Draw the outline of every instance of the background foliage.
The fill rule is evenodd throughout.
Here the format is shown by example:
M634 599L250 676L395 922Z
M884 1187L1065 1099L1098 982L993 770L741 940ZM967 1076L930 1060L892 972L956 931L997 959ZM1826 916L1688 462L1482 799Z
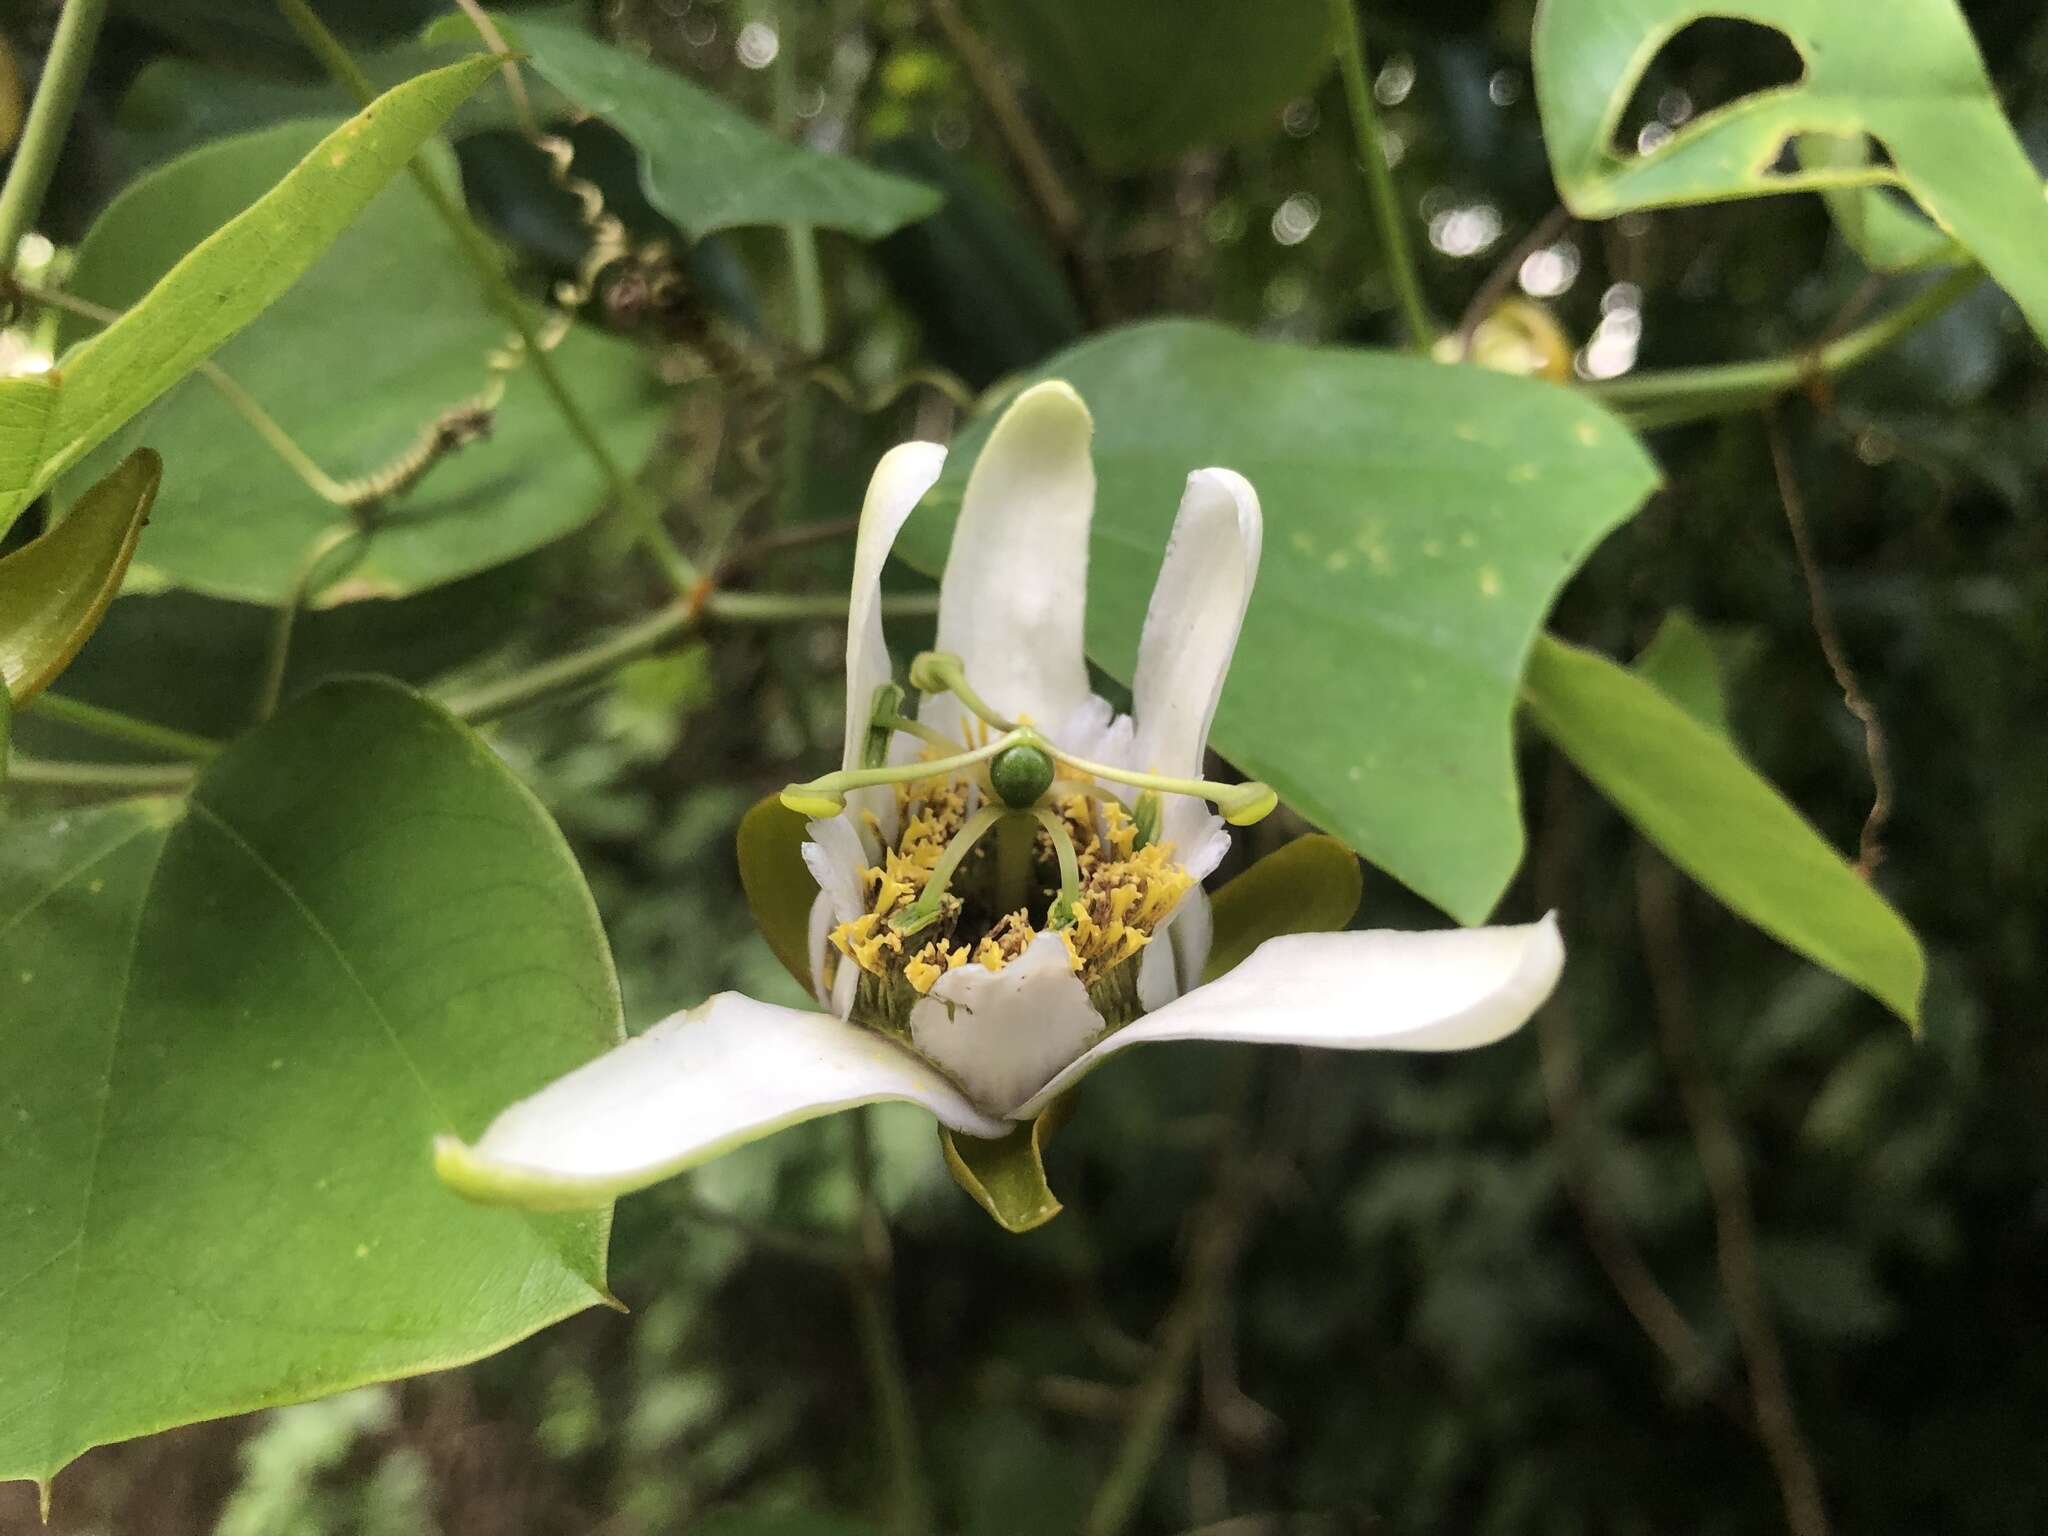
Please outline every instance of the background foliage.
M1049 1156L1066 1213L1028 1238L1003 1235L944 1178L928 1119L874 1116L890 1277L941 1528L1004 1534L1077 1530L1134 1425L1159 1429L1137 1530L1811 1532L1810 1480L1841 1531L2012 1533L2048 1517L2044 1055L2034 1021L2048 976L2048 535L2041 347L2012 299L1985 282L1866 364L1775 400L1743 374L1646 436L1663 488L1630 520L1648 471L1616 458L1608 489L1542 473L1502 503L1505 537L1563 541L1469 675L1483 709L1405 706L1270 615L1264 638L1301 693L1232 700L1250 773L1295 699L1390 754L1372 793L1296 803L1370 853L1363 922L1468 918L1562 908L1572 957L1558 1002L1518 1038L1469 1058L1255 1058L1232 1047L1154 1054L1097 1078ZM1164 472L1240 433L1276 523L1324 478L1425 518L1441 490L1374 463L1402 433L1456 424L1420 361L1322 357L1365 377L1289 398L1251 362L1295 343L1396 348L1404 336L1319 3L1237 35L1230 5L1176 34L1194 62L1170 72L1151 6L877 0L773 11L745 0L629 1L528 15L534 111L597 110L565 135L625 237L593 284L586 223L494 77L454 111L429 173L460 192L532 326L555 282L594 289L557 357L611 448L725 585L832 591L845 551L791 536L848 516L878 450L910 434L973 434L961 401L1114 324L1180 315L1262 337L1256 345L1174 321L1074 363L1104 433L1104 522L1125 537L1126 605L1091 642L1114 674L1165 507L1126 445L1181 431ZM731 841L744 809L834 750L841 683L832 627L752 627L741 614L517 712L503 688L665 598L575 437L526 369L488 360L506 333L422 183L391 180L297 287L217 354L323 464L355 474L502 371L496 459L455 453L394 509L368 559L303 555L335 514L274 463L203 378L186 376L59 487L67 500L138 444L164 455L163 494L126 586L56 691L208 739L241 733L265 700L296 700L200 780L240 774L285 797L363 700L333 675L374 671L430 688L475 721L562 828L597 901L633 1026L724 986L797 1001L740 902ZM847 1269L862 1259L845 1124L827 1120L761 1143L619 1207L607 1285L633 1312L589 1311L474 1366L89 1452L55 1484L54 1530L842 1532L881 1529L892 1500ZM1800 68L1775 33L1712 21L1682 30L1618 102L1595 75L1549 77L1593 136L1543 143L1527 0L1376 1L1363 12L1394 182L1431 311L1456 318L1497 272L1543 310L1618 411L1654 370L1790 357L1944 281L1909 271L1873 295L1870 270L1945 262L1888 174L1999 221L1999 177L2040 192L2001 149L1972 159L1849 107L1796 126L1881 138L1818 196L1716 201L1633 193L1602 156L1665 142ZM1873 798L1866 744L1816 633L1812 587L1878 721L1895 794L1874 883L1925 945L1921 1035L1683 882L1549 744L1541 664L1510 736L1516 652L1561 582L1551 632L1627 663L1710 732L1725 732L1836 849L1855 849ZM354 108L267 7L138 0L114 5L38 228L63 248L42 281L119 308ZM2028 4L1963 5L2020 153L2048 151L2048 26ZM425 0L320 4L381 88L464 56ZM1592 408L1534 384L1486 376L1474 442L1446 439L1447 485L1559 414ZM694 90L652 114L600 103L586 32L628 41ZM454 747L429 776L387 764L394 794L493 794L549 869L544 819ZM12 733L28 760L160 761L30 707ZM590 1290L581 1248L464 1353L525 1333ZM1758 920L1806 954L1834 955L1829 900L1792 898ZM759 204L790 144L865 155L811 164L824 203ZM32 82L55 8L22 0L4 11L9 59ZM2030 303L2048 275L2017 235L1977 254ZM20 773L8 793L15 828L84 798ZM1434 588L1409 587L1353 622L1427 627ZM1670 851L1706 883L1725 843L1711 819ZM284 676L266 680L278 601L305 597ZM7 344L43 349L94 327L26 313ZM1544 355L1546 326L1504 315L1482 343ZM1894 946L1858 980L1913 1012ZM810 212L822 283L772 222ZM549 1064L470 1081L477 1115ZM120 1321L139 1338L179 1324L139 1292ZM557 1030L605 1035L604 979L580 979L589 1015ZM1282 553L1268 563L1318 582L1335 545ZM0 1487L0 1530L33 1523L34 1489ZM1006 90L1044 151L1035 166L1003 131ZM1850 22L1871 52L1913 69L1912 45ZM1672 8L1549 0L1550 16ZM1190 1392L1165 1398L1162 1363L1186 1352ZM1497 768L1492 802L1444 772ZM1978 105L1948 126L2004 145ZM1816 37L1861 8L1803 8Z

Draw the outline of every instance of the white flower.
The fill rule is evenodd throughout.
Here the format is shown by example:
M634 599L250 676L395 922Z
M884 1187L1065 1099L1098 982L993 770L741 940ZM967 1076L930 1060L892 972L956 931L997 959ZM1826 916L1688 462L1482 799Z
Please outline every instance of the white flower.
M1257 495L1239 474L1215 467L1190 474L1143 629L1129 718L1092 694L1082 648L1088 538L1094 498L1089 413L1068 385L1047 382L1022 393L996 424L969 480L942 584L937 655L912 667L927 695L911 730L902 728L879 611L878 578L900 526L939 476L945 450L922 442L896 447L878 465L861 514L849 615L844 770L784 796L819 811L803 855L819 887L809 926L811 980L824 1013L776 1006L728 992L668 1019L501 1114L473 1147L444 1137L435 1150L441 1176L474 1198L562 1208L602 1204L792 1123L873 1101L910 1100L966 1138L1004 1138L1111 1055L1135 1044L1187 1039L1438 1052L1484 1045L1515 1031L1551 993L1563 961L1554 921L1469 931L1299 933L1270 939L1224 977L1200 985L1210 945L1210 906L1199 885L1228 850L1228 831L1209 801L1247 822L1271 806L1265 787L1200 784L1207 735L1257 572L1262 524ZM1057 779L998 796L992 771L1032 765L1041 750Z

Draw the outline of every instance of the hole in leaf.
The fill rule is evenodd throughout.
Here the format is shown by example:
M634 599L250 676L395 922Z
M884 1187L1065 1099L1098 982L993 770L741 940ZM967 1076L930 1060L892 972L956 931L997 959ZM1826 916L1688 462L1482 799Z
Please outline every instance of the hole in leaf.
M1756 22L1730 17L1705 17L1688 24L1664 43L1640 76L1616 127L1613 153L1625 157L1651 152L1696 118L1761 92L1798 84L1803 79L1806 65L1786 33Z

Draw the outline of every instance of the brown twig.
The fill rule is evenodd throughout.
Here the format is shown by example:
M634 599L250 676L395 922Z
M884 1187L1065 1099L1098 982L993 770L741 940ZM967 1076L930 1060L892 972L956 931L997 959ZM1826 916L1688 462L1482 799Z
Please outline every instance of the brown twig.
M1817 1472L1797 1418L1782 1346L1773 1322L1760 1266L1754 1214L1742 1150L1727 1104L1698 1055L1676 881L1669 866L1647 851L1638 853L1636 872L1638 916L1658 1033L1706 1181L1714 1216L1717 1269L1747 1373L1755 1427L1777 1479L1788 1527L1794 1536L1828 1536L1830 1528Z
M1555 997L1536 1015L1535 1028L1548 1113L1562 1153L1562 1183L1582 1226L1588 1248L1620 1300L1650 1343L1668 1359L1678 1376L1710 1392L1712 1401L1745 1426L1748 1414L1739 1399L1714 1380L1716 1366L1698 1334L1657 1278L1595 1179L1593 1123L1586 1102L1578 1043L1572 1020L1561 998ZM1532 881L1539 905L1555 911L1565 903L1569 865L1576 851L1574 800L1569 766L1561 753L1553 753L1545 793L1544 835L1532 866Z
M1040 216L1064 256L1091 317L1098 325L1110 319L1107 284L1086 244L1085 216L1081 205L1062 180L1052 156L1007 77L1000 59L967 21L956 0L926 0L934 22L960 60Z
M1887 742L1877 711L1863 690L1850 664L1825 591L1813 549L1804 507L1791 466L1788 450L1775 411L1765 410L1763 421L1779 495L1807 594L1812 624L1825 660L1842 695L1846 709L1861 723L1867 765L1873 788L1873 801L1860 832L1857 871L1869 880L1883 859L1882 835L1890 816L1894 792Z
M1556 242L1574 222L1574 216L1560 203L1497 263L1463 310L1454 334L1457 359L1468 357L1477 329L1509 289L1524 262L1536 252Z

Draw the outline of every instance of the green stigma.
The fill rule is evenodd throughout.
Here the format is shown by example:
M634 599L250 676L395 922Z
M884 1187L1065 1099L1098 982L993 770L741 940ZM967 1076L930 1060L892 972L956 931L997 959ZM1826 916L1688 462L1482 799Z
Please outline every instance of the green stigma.
M989 765L990 782L998 796L1013 809L1023 810L1032 808L1046 792L1054 779L1055 769L1051 756L1040 748L1027 744L1019 744L1007 748L992 759Z

